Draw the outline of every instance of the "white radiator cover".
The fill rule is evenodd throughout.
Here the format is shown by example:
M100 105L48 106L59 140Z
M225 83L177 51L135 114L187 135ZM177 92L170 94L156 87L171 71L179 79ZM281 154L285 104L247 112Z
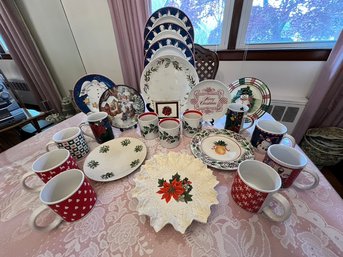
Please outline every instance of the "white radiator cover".
M272 95L272 99L270 107L268 111L274 118L275 119L283 124L287 127L289 135L290 133L291 135L306 105L309 99L305 98L301 98L273 97Z

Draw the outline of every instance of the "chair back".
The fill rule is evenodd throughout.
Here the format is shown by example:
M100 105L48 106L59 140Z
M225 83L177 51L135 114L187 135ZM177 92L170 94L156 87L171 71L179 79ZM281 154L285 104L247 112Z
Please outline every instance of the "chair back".
M208 49L205 48L198 44L194 44L195 50L196 70L199 78L199 82L207 79L215 79L218 70L219 64L219 59L217 53Z

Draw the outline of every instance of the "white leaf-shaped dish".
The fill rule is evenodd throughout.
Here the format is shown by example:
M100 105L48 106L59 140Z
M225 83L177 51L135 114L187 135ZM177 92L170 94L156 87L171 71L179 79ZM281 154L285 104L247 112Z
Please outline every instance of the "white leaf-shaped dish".
M137 208L139 215L146 215L150 217L150 223L156 232L162 229L165 225L169 223L179 232L184 233L188 226L195 220L204 223L206 223L211 211L210 208L212 204L218 204L217 193L214 188L218 183L217 179L202 161L190 155L172 152L166 154L155 155L152 159L146 161L142 167L140 172L136 174L134 180L136 185L132 192L132 196L138 199L138 204ZM177 201L173 198L167 203L165 199L161 199L162 195L156 192L159 191L158 180L163 178L168 182L177 172L180 176L182 181L186 176L192 183L193 189L189 192L192 196L192 201L185 202Z

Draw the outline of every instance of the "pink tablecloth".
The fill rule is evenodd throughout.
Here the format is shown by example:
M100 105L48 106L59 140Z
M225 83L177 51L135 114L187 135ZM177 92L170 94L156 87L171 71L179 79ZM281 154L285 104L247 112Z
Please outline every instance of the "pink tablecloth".
M232 199L230 193L234 172L213 170L219 182L217 186L219 204L212 207L207 224L193 222L184 234L177 233L169 224L157 234L149 224L149 217L139 216L136 210L137 201L131 198L130 190L134 187L133 177L140 169L120 180L107 183L92 183L98 195L96 206L84 219L74 223L64 223L55 230L47 233L34 231L28 224L28 220L33 210L41 205L37 193L25 192L19 182L23 174L30 170L34 160L45 151L45 145L51 138L53 134L63 128L77 125L86 119L85 114L79 114L0 154L0 250L0 256L139 256L240 256L244 257L293 256L343 256L343 201L314 165L310 162L307 168L319 174L321 180L317 189L306 191L299 191L292 188L280 192L292 202L292 216L283 223L270 222L263 214L252 214L238 207ZM144 141L148 148L148 160L156 153L167 153L166 149L160 146L158 140ZM181 146L171 151L176 151L191 154L189 147L189 139L183 137ZM124 136L140 137L138 130L131 129L122 133L115 129L116 136ZM90 141L91 149L98 145L95 141ZM31 183L41 183L35 177ZM264 156L257 156L260 160Z

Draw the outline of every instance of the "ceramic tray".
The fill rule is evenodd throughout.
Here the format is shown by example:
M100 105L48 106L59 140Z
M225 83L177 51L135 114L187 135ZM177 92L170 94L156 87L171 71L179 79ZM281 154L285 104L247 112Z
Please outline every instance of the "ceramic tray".
M87 157L84 163L83 169L86 176L95 181L106 182L119 179L128 175L140 167L147 155L147 149L144 143L140 140L136 138L124 137L120 137L102 144L94 149Z
M199 81L195 68L185 59L175 56L163 56L153 60L144 68L140 82L140 87L142 95L147 105L148 104L153 105L153 102L164 101L180 101L180 107L182 112L186 110L186 102L190 91Z
M254 159L253 149L249 141L242 136L232 131L226 130L212 129L204 130L194 135L191 141L190 147L192 152L194 156L202 160L207 165L218 169L225 170L236 170L241 162L245 160Z
M224 116L228 108L230 95L226 85L219 81L215 80L204 80L199 83L194 87L192 89L189 95L187 102L187 108L191 109L195 109L199 110L203 112L203 119L207 121L215 120L220 118Z
M249 108L248 115L255 119L262 117L268 109L271 102L271 94L269 89L265 83L258 79L250 77L245 77L237 80L228 86L229 91L231 96L230 98L232 103L241 103L247 105Z
M149 47L149 48L145 56L144 63L144 67L153 59L159 57L161 57L167 55L172 55L182 57L186 59L189 62L195 67L195 62L193 52L187 47L185 43L177 39L169 38L165 39L162 39L157 41Z
M160 231L165 225L169 223L179 232L184 233L187 227L195 220L204 223L206 223L211 211L210 208L212 204L218 204L217 193L214 188L218 183L217 179L208 168L199 160L190 155L172 152L166 154L162 154L156 155L145 163L142 167L141 171L135 175L134 181L136 185L132 192L132 196L138 199L138 204L137 208L139 215L146 215L150 217L150 224L156 232ZM175 189L174 195L169 194L170 189Z
M112 126L118 128L129 128L137 124L138 119L138 115L145 111L145 107L144 100L138 92L132 88L124 85L119 85L111 89L105 91L100 98L99 103L100 110L108 113L111 121Z
M147 34L155 27L160 24L166 22L174 23L184 27L185 30L189 33L193 40L194 38L194 30L191 21L185 13L177 8L173 7L164 7L154 12L149 18L146 23L144 33L144 38L146 38Z
M99 112L99 101L101 96L103 92L114 87L115 85L113 81L106 77L102 75L94 74L89 74L80 78L76 83L74 87L73 94L74 100L76 104L80 109L83 113L95 112Z

